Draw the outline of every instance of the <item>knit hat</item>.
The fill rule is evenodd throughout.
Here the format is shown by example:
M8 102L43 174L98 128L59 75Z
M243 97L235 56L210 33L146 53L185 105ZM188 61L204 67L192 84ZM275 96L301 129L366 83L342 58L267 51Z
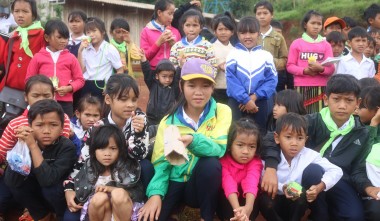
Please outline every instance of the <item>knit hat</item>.
M338 23L340 24L342 29L346 27L346 25L345 21L335 16L327 18L323 25L324 29L333 23L337 22Z
M182 68L181 73L181 78L184 80L190 80L198 78L203 78L215 83L215 72L213 67L210 63L203 59L197 58L192 58L185 62L185 63Z

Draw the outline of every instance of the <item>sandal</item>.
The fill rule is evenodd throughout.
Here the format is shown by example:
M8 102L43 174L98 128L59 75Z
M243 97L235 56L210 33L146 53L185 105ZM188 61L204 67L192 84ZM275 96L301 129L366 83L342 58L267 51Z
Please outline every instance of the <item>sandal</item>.
M28 209L26 209L23 211L23 215L19 217L19 219L17 220L22 221L34 221L29 212Z

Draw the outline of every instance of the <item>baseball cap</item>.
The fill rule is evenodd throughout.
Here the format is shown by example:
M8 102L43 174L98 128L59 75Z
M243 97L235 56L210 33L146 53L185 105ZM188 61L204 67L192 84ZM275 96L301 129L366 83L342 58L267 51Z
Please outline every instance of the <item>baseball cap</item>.
M187 60L183 66L181 72L181 78L184 80L190 80L198 78L203 78L209 80L214 83L215 83L215 71L213 67L210 63L203 59L197 58L193 58L188 60Z
M327 26L331 25L331 24L336 22L340 24L342 28L342 29L346 27L346 24L344 20L339 18L335 16L327 18L325 22L324 23L324 28L325 30Z

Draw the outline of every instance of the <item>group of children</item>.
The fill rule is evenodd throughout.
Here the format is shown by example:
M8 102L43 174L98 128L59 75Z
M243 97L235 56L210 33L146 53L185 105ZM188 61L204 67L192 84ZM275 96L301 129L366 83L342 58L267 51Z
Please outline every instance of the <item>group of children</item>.
M37 8L35 0L15 0L10 7L18 27L7 43L0 38L0 48L6 48L0 57L6 77L2 79L0 86L23 90L28 107L22 115L10 121L0 139L0 162L5 162L7 152L20 142L25 142L32 162L30 175L24 176L7 167L0 170L0 220L3 220L12 200L28 210L20 219L44 220L167 220L180 210L182 204L200 209L201 220L214 220L215 214L222 220L253 221L260 212L268 220L300 220L308 209L312 210L308 218L315 220L378 220L380 184L378 147L380 115L379 107L380 85L376 78L375 60L380 46L379 5L373 4L364 13L370 26L368 32L349 19L329 18L323 23L323 15L313 10L307 12L301 22L304 33L287 48L285 38L272 26L273 6L267 1L259 1L254 8L255 16L242 17L238 24L229 12L215 16L213 23L215 38L209 41L202 37L205 22L197 0L191 1L188 10L176 10L172 0L157 0L152 19L141 32L140 49L131 41L129 24L126 20L117 18L112 22L110 30L113 39L108 40L104 21L95 17L89 18L81 11L72 11L68 17L68 27L60 20L49 20L43 29L38 19ZM187 158L184 164L174 165L167 160L164 146L167 142L165 131L171 125L178 127ZM146 114L137 106L140 91L133 74L133 61L140 61L145 81L150 93ZM149 144L151 127L157 129L153 150ZM180 31L173 27L172 23L178 24ZM325 37L319 35L323 28Z

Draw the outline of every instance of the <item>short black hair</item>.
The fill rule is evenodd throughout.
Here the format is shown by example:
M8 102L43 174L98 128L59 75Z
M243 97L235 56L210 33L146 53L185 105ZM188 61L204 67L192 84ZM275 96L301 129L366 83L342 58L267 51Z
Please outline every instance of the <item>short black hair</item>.
M275 104L277 104L285 107L288 113L290 112L297 113L301 115L305 115L307 113L304 104L304 100L302 95L295 90L288 89L280 91L276 94L275 99Z
M40 83L48 85L51 87L51 92L54 97L54 90L55 90L52 82L47 76L40 74L32 76L28 79L25 85L25 89L24 90L26 95L30 92L31 88L36 84Z
M256 33L260 31L260 28L258 20L254 17L250 16L246 16L248 17L243 17L238 24L237 28L237 32L242 33Z
M242 133L245 134L253 135L257 137L257 141L256 154L257 156L261 151L261 147L262 143L261 139L260 130L256 123L251 119L247 118L242 118L232 123L229 129L228 137L227 142L227 150L230 150L232 146L233 141L236 139L237 135Z
M275 19L271 20L270 24L273 28L277 28L283 30L283 26L281 22L277 20L273 20Z
M290 128L298 134L302 135L300 134L305 133L303 134L307 135L307 129L308 125L306 119L300 115L296 113L286 113L276 120L276 128L275 132L279 135L280 135L281 131L286 129L289 128Z
M236 23L234 18L230 12L224 12L223 14L219 14L214 17L212 22L212 26L214 31L215 32L217 28L220 23L224 25L226 28L234 33L235 33L236 27Z
M346 17L341 18L345 21L346 25L346 27L351 28L356 27L357 25L356 19L355 21L353 18L349 17L346 16Z
M374 3L369 6L369 7L364 10L364 15L363 13L364 18L369 25L369 19L375 19L375 18L380 12L380 5Z
M135 79L130 76L126 74L116 74L111 76L108 80L106 84L105 94L107 94L112 98L114 98L121 99L125 93L130 92L128 91L132 89L137 99L139 96L139 90L138 85Z
M367 35L367 39L368 45L373 44L374 48L376 45L376 41L371 35Z
M340 32L336 31L333 31L329 33L326 37L326 41L330 43L330 44L333 43L338 44L336 43L341 43L345 44L346 40L344 35Z
M85 110L88 105L92 105L96 106L100 114L102 111L102 105L98 97L94 96L90 95L92 94L88 94L82 97L81 98L78 103L77 111L80 113L81 113Z
M361 89L359 84L359 80L354 77L354 76L342 73L338 73L330 77L330 78L327 83L326 88L326 95L329 96L333 93L336 94L340 94L353 93L358 99L360 94Z
M129 32L130 32L130 27L128 22L123 18L117 18L113 20L110 27L110 32L111 32L116 29L119 28L121 28Z
M170 5L174 5L174 2L171 0L158 0L155 4L154 11L154 15L153 13L152 19L157 19L158 17L158 11L162 11L162 12L167 10Z
M359 26L352 28L348 33L348 40L350 40L350 41L354 38L358 37L363 38L367 38L368 34L366 30L363 28Z
M371 28L368 33L371 37L373 35L376 34L380 34L380 29L372 27Z
M380 86L380 82L374 78L373 78L365 77L367 78L363 78L359 80L359 84L362 91L365 88L375 86ZM361 98L363 98L362 95Z
M175 75L176 70L174 66L170 61L171 60L166 59L162 59L158 64L156 68L155 73L158 74L163 71L170 71L174 73Z
M190 9L183 14L180 19L180 26L183 30L183 27L186 22L186 20L190 17L194 17L198 21L200 25L202 29L203 28L206 22L206 21L204 17L200 11L195 9Z
M52 19L48 21L45 26L45 34L48 36L50 36L57 30L60 35L64 38L67 39L70 37L70 33L68 28L66 24L62 21L59 19Z
M322 21L323 19L323 15L318 12L314 10L311 10L306 13L305 14L302 20L301 21L301 26L304 30L305 31L306 31L305 24L307 24L307 23L311 18L312 16L321 17Z
M362 101L360 105L360 108L365 108L369 110L377 110L380 106L380 98L379 100L380 92L380 85L376 85L378 86L374 86L368 87L362 90L361 95Z
M64 121L64 112L60 104L58 104L55 100L49 99L46 99L38 101L31 106L28 112L28 123L31 125L34 120L35 120L38 115L42 116L46 114L54 112L58 114L61 124L61 125L63 129Z
M84 23L87 21L87 16L85 12L81 10L74 10L70 12L68 16L68 20L69 22L73 19L77 17L78 17L82 19Z
M13 13L16 2L25 2L30 4L31 8L32 15L33 21L38 20L39 20L39 18L37 10L37 4L35 0L14 0L11 5L11 10Z
M258 8L260 7L264 7L265 9L269 10L269 11L272 15L274 11L273 6L269 1L263 0L264 1L260 1L255 4L254 9L254 13L256 13Z
M106 31L105 24L100 18L94 17L89 17L86 22L84 29L85 33L90 30L94 30L98 29L99 30L101 34L103 34L105 40L108 42L108 37Z

